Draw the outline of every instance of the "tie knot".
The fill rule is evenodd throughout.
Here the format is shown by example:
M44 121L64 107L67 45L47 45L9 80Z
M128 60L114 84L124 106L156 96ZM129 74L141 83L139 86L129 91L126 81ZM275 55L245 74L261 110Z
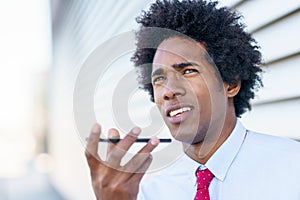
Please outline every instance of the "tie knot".
M197 189L201 189L208 188L210 183L214 176L212 172L209 172L211 171L207 169L203 170L199 170L199 168L196 172L197 182Z

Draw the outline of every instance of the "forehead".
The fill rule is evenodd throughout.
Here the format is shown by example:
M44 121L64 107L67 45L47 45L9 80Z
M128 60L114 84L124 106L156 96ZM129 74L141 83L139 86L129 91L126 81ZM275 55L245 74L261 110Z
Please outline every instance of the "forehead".
M207 55L208 55L204 46L204 45L199 42L197 42L193 40L183 38L175 37L164 40L157 48L153 61L154 68L155 66L168 65L172 65L177 63L188 62L194 62L199 64L203 62L207 61Z

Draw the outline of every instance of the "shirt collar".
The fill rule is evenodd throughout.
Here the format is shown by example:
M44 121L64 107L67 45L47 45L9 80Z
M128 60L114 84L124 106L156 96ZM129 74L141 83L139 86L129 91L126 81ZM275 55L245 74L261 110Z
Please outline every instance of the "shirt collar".
M238 153L242 145L246 135L246 130L245 128L239 120L237 120L236 125L234 129L230 135L226 140L213 155L207 162L205 165L214 175L217 178L222 181L223 181L234 159Z

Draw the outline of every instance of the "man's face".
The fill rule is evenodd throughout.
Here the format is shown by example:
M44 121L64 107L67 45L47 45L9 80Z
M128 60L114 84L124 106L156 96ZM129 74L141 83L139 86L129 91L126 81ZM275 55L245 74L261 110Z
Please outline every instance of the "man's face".
M210 126L215 121L214 110L215 99L219 99L224 102L223 83L218 77L215 67L207 61L206 52L204 46L200 43L190 40L176 37L165 40L160 44L154 56L152 74L152 81L154 92L154 100L161 112L163 118L174 138L185 143L198 143L203 141Z

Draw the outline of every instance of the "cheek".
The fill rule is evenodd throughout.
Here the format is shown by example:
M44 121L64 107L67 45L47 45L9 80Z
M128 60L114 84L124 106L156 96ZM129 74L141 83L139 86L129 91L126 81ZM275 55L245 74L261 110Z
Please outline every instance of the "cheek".
M211 102L211 96L210 91L207 86L208 85L203 84L199 84L193 88L191 92L192 98L195 99L196 102L195 102L199 109L200 110L203 112L206 112L210 110Z
M199 79L194 79L189 81L187 84L190 95L198 99L203 99L203 97L207 96L209 92L208 89L206 82L201 79L197 78Z
M161 99L160 99L158 94L159 94L157 90L154 90L153 93L154 103L157 105L159 105L161 101Z
M162 101L162 99L160 95L159 96L159 92L155 91L153 94L154 99L154 103L155 103L159 110L160 111L161 111Z

